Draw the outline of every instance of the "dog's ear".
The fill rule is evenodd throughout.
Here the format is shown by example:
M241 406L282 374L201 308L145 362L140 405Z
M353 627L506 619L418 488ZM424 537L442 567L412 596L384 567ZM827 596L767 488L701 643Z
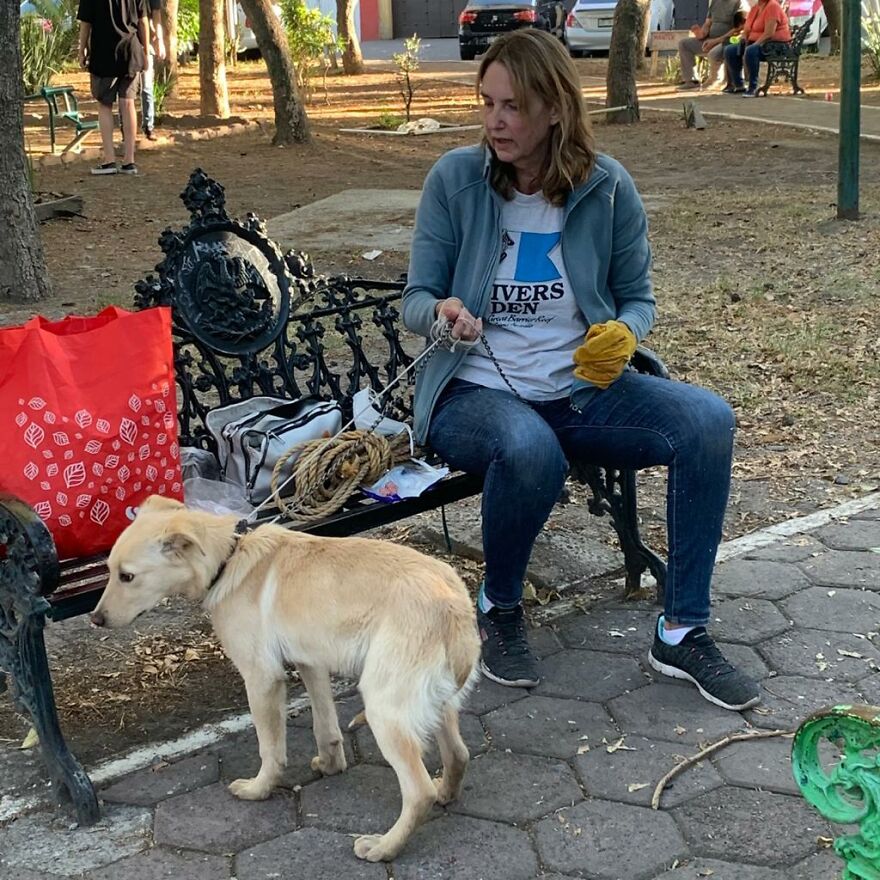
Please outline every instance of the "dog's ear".
M178 510L186 507L183 503L175 499L168 498L158 495L151 495L144 501L140 505L138 509L138 515L145 513L163 511Z
M168 556L183 558L195 552L204 555L204 551L198 536L194 531L178 529L167 533L161 539L161 552Z

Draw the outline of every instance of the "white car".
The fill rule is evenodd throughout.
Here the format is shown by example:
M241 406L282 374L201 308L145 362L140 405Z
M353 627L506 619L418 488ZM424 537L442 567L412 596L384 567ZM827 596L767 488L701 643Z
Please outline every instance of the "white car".
M820 36L826 33L827 27L827 18L821 0L790 0L782 5L789 17L789 21L792 32L798 27L806 23L813 15L813 20L802 45L809 46L818 45Z
M576 58L595 51L609 51L616 0L577 0L566 22L566 40L571 55ZM674 14L673 0L652 0L650 9L649 40L650 46L650 32L657 30L672 30Z

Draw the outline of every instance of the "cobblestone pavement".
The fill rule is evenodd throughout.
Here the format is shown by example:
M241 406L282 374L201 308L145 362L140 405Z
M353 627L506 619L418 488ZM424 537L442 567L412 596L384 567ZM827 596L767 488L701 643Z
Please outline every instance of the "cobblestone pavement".
M353 834L384 831L398 814L399 798L395 776L382 759L367 727L346 736L350 768L338 777L318 778L308 767L313 748L308 712L288 720L290 762L281 788L265 803L239 802L225 790L229 780L256 772L258 757L253 733L238 734L170 763L162 763L113 782L102 790L105 819L93 829L76 829L47 811L27 815L0 828L0 876L14 880L52 880L80 876L93 880L268 880L391 878L401 880L559 880L568 876L605 880L827 880L840 875L841 863L820 842L835 833L798 794L789 767L790 739L776 738L733 744L682 774L666 789L659 812L648 807L656 781L682 757L734 730L792 728L811 710L829 703L880 701L880 512L875 508L807 534L793 535L719 564L716 577L713 630L731 657L764 682L764 705L741 715L713 707L686 684L657 679L644 662L656 615L650 604L613 604L566 616L531 633L545 678L531 693L482 681L471 698L461 728L473 756L461 800L445 809L436 808L393 865L359 862L352 853ZM356 695L339 701L343 727L361 707ZM439 764L435 748L425 758L432 772Z

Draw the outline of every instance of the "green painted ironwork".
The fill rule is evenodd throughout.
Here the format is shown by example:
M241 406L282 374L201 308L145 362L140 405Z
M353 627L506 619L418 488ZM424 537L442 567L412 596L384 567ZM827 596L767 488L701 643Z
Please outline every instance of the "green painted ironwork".
M834 849L846 863L841 880L880 880L880 707L861 705L841 705L820 710L809 717L800 725L792 744L792 772L805 798L831 823L860 826L857 833L840 836L834 841ZM829 744L837 752L837 761L829 766L828 759L829 746L822 743Z

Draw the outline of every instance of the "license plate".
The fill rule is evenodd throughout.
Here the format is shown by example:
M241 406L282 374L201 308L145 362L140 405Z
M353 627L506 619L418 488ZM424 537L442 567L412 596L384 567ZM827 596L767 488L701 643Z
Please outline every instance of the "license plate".
M598 18L598 27L603 28L611 28L613 25L613 17L609 18Z

